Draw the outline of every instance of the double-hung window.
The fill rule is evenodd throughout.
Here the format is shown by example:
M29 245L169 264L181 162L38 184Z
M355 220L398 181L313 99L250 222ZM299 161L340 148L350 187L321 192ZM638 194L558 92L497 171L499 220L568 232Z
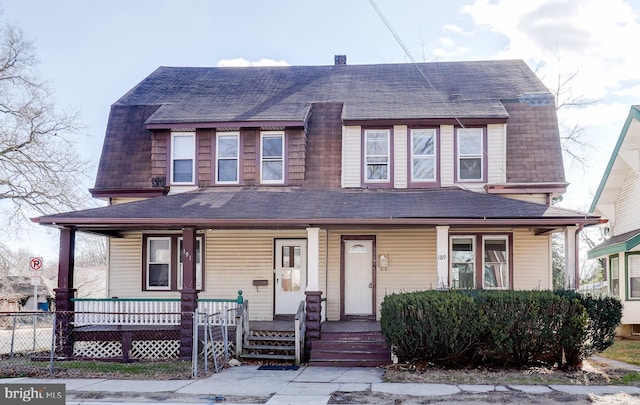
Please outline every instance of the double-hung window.
M509 267L507 241L507 237L485 237L483 241L484 259L483 289L507 289L509 286Z
M285 182L284 173L285 166L284 161L285 145L284 141L285 137L283 132L270 131L261 133L260 144L260 173L261 183L266 184L282 184Z
M436 129L412 129L410 141L411 158L411 182L435 182L437 174L437 158L436 153L437 149L436 140Z
M388 183L390 180L390 130L377 130L365 130L364 135L364 179L365 183Z
M477 234L475 235L454 235L450 237L450 281L450 287L456 289L471 289L475 288L490 289L511 289L511 277L509 252L510 248L510 236L506 235Z
M146 289L151 290L167 290L171 289L171 237L148 237L146 240L147 246L146 253Z
M147 291L158 290L177 290L182 289L183 283L183 262L181 253L183 246L183 238L179 235L169 235L165 236L145 235L143 239L144 240L145 252L143 256L143 273L144 284L142 289ZM203 237L199 235L196 239L195 255L196 267L196 289L201 290L203 286Z
M171 184L184 184L189 185L195 183L195 137L195 133L190 132L178 133L171 134L171 171L170 176L171 180Z
M458 181L481 181L484 177L484 137L482 128L457 128L457 173Z
M240 136L238 132L222 133L217 134L216 139L215 151L216 169L216 184L239 184L239 142Z
M629 292L629 298L640 298L640 254L627 254L627 265Z
M619 296L619 256L615 256L610 258L610 293L614 296Z

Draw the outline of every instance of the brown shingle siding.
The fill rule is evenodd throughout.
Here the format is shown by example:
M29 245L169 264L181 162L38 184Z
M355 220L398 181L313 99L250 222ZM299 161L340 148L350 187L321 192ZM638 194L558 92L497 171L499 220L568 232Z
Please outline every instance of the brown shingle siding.
M197 158L198 166L198 187L210 187L212 179L211 161L212 159L212 141L213 131L209 130L198 130L196 133L197 138L198 154Z
M168 140L170 136L170 131L166 130L161 131L153 131L151 138L151 165L152 163L151 171L151 175L153 179L168 178L167 170L168 152Z
M242 152L242 183L245 185L255 185L259 183L257 167L258 162L256 154L259 132L257 129L245 129L241 131Z
M343 103L317 103L312 105L311 114L309 122L309 131L307 145L307 155L304 188L340 188L342 133L342 122L341 118Z
M507 125L507 182L517 183L564 182L565 180L556 111L554 105L533 106L527 103L516 103L504 103L510 116Z

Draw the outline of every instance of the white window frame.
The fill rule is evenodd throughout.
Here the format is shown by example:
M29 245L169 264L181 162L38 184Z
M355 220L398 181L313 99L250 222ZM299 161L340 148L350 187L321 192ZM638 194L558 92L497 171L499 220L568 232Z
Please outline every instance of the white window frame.
M457 172L456 176L458 182L480 182L484 180L485 175L484 162L485 164L484 155L484 129L475 127L473 128L457 128L456 135L457 150L456 159L456 164ZM480 159L480 174L479 178L465 179L461 179L461 161L464 159ZM480 149L479 153L469 153L465 154L461 153L461 135L466 134L475 134L479 136L480 140Z
M609 276L610 283L609 290L612 295L619 296L620 294L620 281L619 272L620 268L619 263L619 256L614 256L610 258L609 263L610 268L609 270L610 278ZM617 286L614 287L614 280L617 280ZM613 265L615 260L615 266ZM615 273L615 278L614 276Z
M391 131L388 129L364 129L363 152L363 179L364 183L389 183L391 180ZM374 133L383 133L386 135L387 149L387 155L369 155L367 151L367 147L369 135ZM368 165L387 165L386 178L382 179L368 179ZM369 158L386 158L386 162L374 162L376 161L369 162Z
M200 248L196 260L196 284L195 289L202 290L202 277L203 251L204 247L203 243L203 237L195 237ZM181 246L183 243L183 237L179 237L177 240L177 254L178 267L177 270L177 284L176 288L179 290L182 289L183 281L183 266L181 250ZM196 251L198 250L196 246Z
M239 184L240 180L239 166L240 158L240 132L222 132L216 134L215 157L215 184ZM235 159L236 163L236 181L230 181L220 180L219 161L224 160L232 160ZM237 143L236 154L235 158L227 157L221 157L219 154L220 149L219 144L219 140L226 137L227 138L235 137Z
M170 172L170 184L177 185L194 185L196 176L196 132L171 132L171 149ZM190 158L192 165L191 171L192 177L190 181L174 181L174 166L176 160L189 160ZM191 137L193 145L189 156L177 156L175 144L176 138L181 137Z
M482 288L489 290L508 290L510 285L511 280L509 279L510 275L509 262L510 264L509 255L510 255L509 248L509 237L506 235L493 235L487 236L483 235L482 240ZM487 287L485 284L485 271L487 262L485 257L486 241L490 241L494 240L504 241L505 245L505 250L506 254L504 260L506 283L503 283L503 287ZM492 263L502 263L500 262L489 262Z
M628 299L640 299L640 291L632 291L632 279L640 279L640 254L634 254L626 253L627 271Z
M478 263L477 262L477 258L476 235L450 235L449 242L449 255L450 259L449 263L450 271L450 284L452 289L467 289L469 288L463 288L459 286L455 286L454 283L455 268L454 267L453 243L454 239L467 239L471 240L472 251L471 249L473 261L473 285L470 289L476 289L476 275ZM459 269L457 278L459 283L460 278Z
M285 162L286 150L285 133L282 131L263 131L260 135L260 178L261 184L285 184ZM277 138L280 137L282 154L280 157L267 157L263 156L264 148L264 140L267 138ZM274 180L265 180L264 178L263 167L265 163L269 162L273 163L279 161L281 165L282 178Z
M438 145L437 142L437 132L435 128L416 128L410 130L410 162L411 182L419 183L422 182L436 182L438 169L437 152ZM433 154L424 155L418 154L414 154L414 134L419 134L423 133L431 135L433 140ZM424 160L433 159L433 178L416 178L414 172L414 161L422 159Z
M147 247L146 245L146 275L145 286L146 290L171 290L172 272L172 249L173 249L171 237L154 237L150 236L146 238ZM167 286L150 286L150 264L167 264L168 266ZM151 242L156 240L160 241L168 241L169 245L169 256L166 262L162 261L162 262L157 261L153 262L150 260L151 254Z

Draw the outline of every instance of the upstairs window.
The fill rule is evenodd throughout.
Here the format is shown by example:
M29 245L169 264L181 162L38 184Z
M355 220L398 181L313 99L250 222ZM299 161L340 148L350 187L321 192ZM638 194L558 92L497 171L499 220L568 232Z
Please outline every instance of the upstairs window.
M239 133L225 133L223 134L218 134L216 137L215 153L216 169L216 184L239 184Z
M388 183L390 180L390 130L365 130L364 135L364 175L365 183Z
M458 181L482 181L484 177L484 166L483 155L484 149L483 132L483 128L459 128L457 131L457 171Z
M284 132L262 132L260 146L260 169L261 183L266 184L284 184Z
M411 182L435 182L437 175L437 160L436 153L437 149L436 140L436 129L411 129L410 148L411 154L410 158Z
M171 142L171 184L195 184L195 133L186 133L172 133Z

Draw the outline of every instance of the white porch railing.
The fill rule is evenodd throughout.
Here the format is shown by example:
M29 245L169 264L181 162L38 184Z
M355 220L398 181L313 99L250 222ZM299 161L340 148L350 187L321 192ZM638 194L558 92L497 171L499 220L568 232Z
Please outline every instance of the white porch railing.
M99 325L179 325L181 321L181 304L180 299L152 299L130 298L112 298L90 299L77 298L73 299L75 308L74 315L74 326ZM210 315L219 314L220 316L210 317L210 321L215 325L223 325L225 315L228 326L235 326L235 308L239 306L237 299L198 299L198 312ZM200 317L200 325L205 323L204 317Z

